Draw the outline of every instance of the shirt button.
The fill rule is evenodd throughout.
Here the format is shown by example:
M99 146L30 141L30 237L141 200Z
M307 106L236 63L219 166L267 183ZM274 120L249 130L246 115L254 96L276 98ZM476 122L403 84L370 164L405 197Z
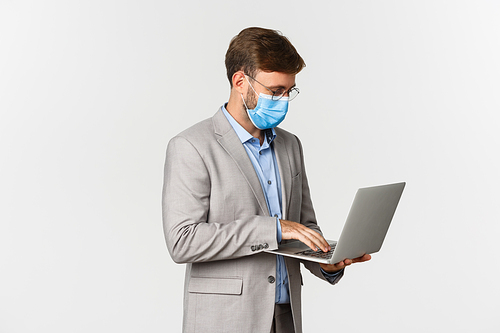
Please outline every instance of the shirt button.
M278 214L275 214L274 217L278 218Z
M259 155L262 155L262 151L259 151Z
M268 184L271 185L272 183L272 181L270 180L268 180Z
M255 141L255 139L252 139L251 142L254 143Z
M273 276L269 276L268 278L268 282L272 284L273 283L275 282L275 278Z

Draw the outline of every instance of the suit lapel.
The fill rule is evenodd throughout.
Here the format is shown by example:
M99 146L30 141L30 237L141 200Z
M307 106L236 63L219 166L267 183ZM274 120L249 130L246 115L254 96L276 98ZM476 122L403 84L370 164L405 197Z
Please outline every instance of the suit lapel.
M218 141L225 151L229 154L236 164L252 190L258 202L262 212L265 215L269 215L269 212L265 198L259 179L251 161L246 151L237 135L223 113L222 108L212 117L213 121L215 134L219 136Z
M282 211L283 219L287 219L287 215L290 195L291 191L291 173L289 157L283 137L279 135L278 129L277 131L277 138L273 141L274 145L274 149L278 165L281 180L282 192Z

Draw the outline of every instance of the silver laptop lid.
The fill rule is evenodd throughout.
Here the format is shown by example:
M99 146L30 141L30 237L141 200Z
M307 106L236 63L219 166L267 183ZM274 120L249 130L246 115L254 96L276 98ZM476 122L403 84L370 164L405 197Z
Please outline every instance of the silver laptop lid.
M335 263L348 258L356 258L368 253L374 253L379 251L382 245L406 183L405 182L365 188L360 188L357 192L335 250L331 262Z

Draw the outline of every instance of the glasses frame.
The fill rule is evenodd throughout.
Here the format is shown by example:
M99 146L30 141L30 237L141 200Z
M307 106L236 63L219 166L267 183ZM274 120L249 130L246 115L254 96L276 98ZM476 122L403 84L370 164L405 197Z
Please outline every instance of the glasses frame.
M244 74L249 77L253 80L258 83L262 86L268 90L272 93L272 100L280 100L286 93L289 97L289 101L290 101L296 98L300 92L300 91L297 87L293 87L286 91L285 91L278 96L277 94L278 90L274 91L269 88L263 84L261 83L251 76L247 74ZM290 93L291 95L292 91L296 91L296 95L290 98Z

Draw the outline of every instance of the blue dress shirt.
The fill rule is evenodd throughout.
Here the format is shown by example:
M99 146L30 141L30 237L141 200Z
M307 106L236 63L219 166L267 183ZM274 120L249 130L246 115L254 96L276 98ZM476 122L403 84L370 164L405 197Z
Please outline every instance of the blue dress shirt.
M252 163L260 181L266 200L270 215L276 217L277 223L277 239L280 243L282 239L281 230L281 224L279 220L282 216L282 201L281 182L273 145L270 144L276 137L275 129L265 130L264 133L265 137L262 145L260 145L260 141L247 132L227 111L224 104L222 108L223 112L242 143ZM288 284L288 275L284 259L280 254L275 257L277 261L275 303L281 304L290 302ZM322 271L325 276L332 284L339 273L330 274Z

